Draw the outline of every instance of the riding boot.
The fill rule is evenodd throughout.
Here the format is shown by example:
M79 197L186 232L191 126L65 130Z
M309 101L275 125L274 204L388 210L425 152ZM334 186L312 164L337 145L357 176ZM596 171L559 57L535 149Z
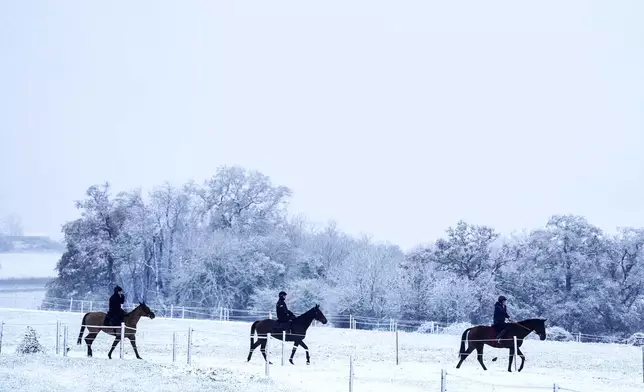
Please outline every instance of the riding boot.
M497 343L500 344L501 344L501 339L507 330L507 327L505 328L498 334L497 335L496 340L497 338Z

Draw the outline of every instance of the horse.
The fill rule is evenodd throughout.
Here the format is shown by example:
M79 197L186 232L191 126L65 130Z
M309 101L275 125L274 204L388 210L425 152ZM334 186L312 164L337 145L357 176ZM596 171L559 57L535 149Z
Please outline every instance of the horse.
M310 365L310 356L307 345L303 341L306 336L306 332L314 319L324 324L327 324L327 320L317 304L314 307L294 319L291 325L291 331L285 334L285 342L295 342L290 356L289 361L294 366L293 358L298 346L302 346L306 351L306 355L307 365ZM279 324L277 320L270 319L256 320L251 326L250 349L247 360L249 363L254 350L261 345L261 351L265 360L267 360L265 349L267 342L266 334L270 333L272 337L278 340L282 340L283 336L282 330L279 328ZM253 336L257 332L257 341L254 342Z
M509 358L508 371L512 372L511 367L515 354L513 337L516 336L517 340L517 351L522 360L521 364L518 370L520 372L524 368L525 357L520 349L525 337L534 331L539 337L541 341L546 340L545 319L530 319L507 324L507 329L505 333L505 339L501 339L499 344L496 338L494 328L490 326L476 326L466 329L462 335L459 355L460 359L456 367L458 369L471 352L476 348L478 360L484 370L488 370L483 362L483 349L485 344L495 348L506 348L510 350ZM468 341L468 347L465 351L465 342ZM496 356L492 361L496 361Z
M84 338L87 345L87 356L92 358L92 351L91 346L97 335L102 331L109 335L116 336L108 355L108 359L112 359L111 355L115 348L121 340L121 326L110 326L104 325L106 314L105 312L87 312L83 317L77 344L80 345L85 328L87 327L89 334ZM125 326L124 337L129 339L134 350L137 359L142 359L139 354L136 345L136 327L141 317L148 317L153 320L156 316L144 302L140 302L138 306L130 312L125 314L124 319Z

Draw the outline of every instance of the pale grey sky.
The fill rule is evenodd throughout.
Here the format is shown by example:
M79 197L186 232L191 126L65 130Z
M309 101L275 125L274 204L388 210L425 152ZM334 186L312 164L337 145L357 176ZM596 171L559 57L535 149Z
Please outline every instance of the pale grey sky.
M435 238L460 219L493 226L501 231L542 226L553 213L579 213L606 230L623 225L644 226L644 1L335 1L313 2L291 1L145 1L129 2L0 0L0 214L14 212L22 216L27 231L60 236L60 224L77 216L73 201L82 197L87 186L109 180L119 190L209 177L218 166L237 164L260 171L295 191L291 210L319 222L334 219L349 233L372 233L377 240L388 240L406 248Z

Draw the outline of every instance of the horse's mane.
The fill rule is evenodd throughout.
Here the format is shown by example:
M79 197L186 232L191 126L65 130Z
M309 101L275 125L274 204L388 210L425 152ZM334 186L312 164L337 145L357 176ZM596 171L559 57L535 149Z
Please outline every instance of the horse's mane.
M529 323L540 322L544 322L545 320L546 319L538 318L530 318L532 319L527 319L519 321L517 322L520 323Z
M546 320L542 318L531 318L529 319L517 321L515 323L521 326L533 328L537 325L544 324L544 328L545 326L545 322Z
M141 302L135 306L131 311L127 312L125 312L125 316L127 316L134 312L137 309L145 305L145 302Z
M296 316L296 319L304 318L304 316L308 316L315 311L316 307L317 306L315 306L303 313L298 316Z

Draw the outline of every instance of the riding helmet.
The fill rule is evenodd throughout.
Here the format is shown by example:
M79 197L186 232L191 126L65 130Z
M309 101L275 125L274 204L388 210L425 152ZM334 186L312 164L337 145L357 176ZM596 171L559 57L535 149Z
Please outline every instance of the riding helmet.
M498 302L501 303L504 301L507 301L507 298L505 296L501 295L500 297L499 295Z
M123 289L119 286L117 285L114 289L114 293L118 293L119 291L123 291Z
M279 293L279 297L283 297L287 296L287 293L283 291L280 291Z

